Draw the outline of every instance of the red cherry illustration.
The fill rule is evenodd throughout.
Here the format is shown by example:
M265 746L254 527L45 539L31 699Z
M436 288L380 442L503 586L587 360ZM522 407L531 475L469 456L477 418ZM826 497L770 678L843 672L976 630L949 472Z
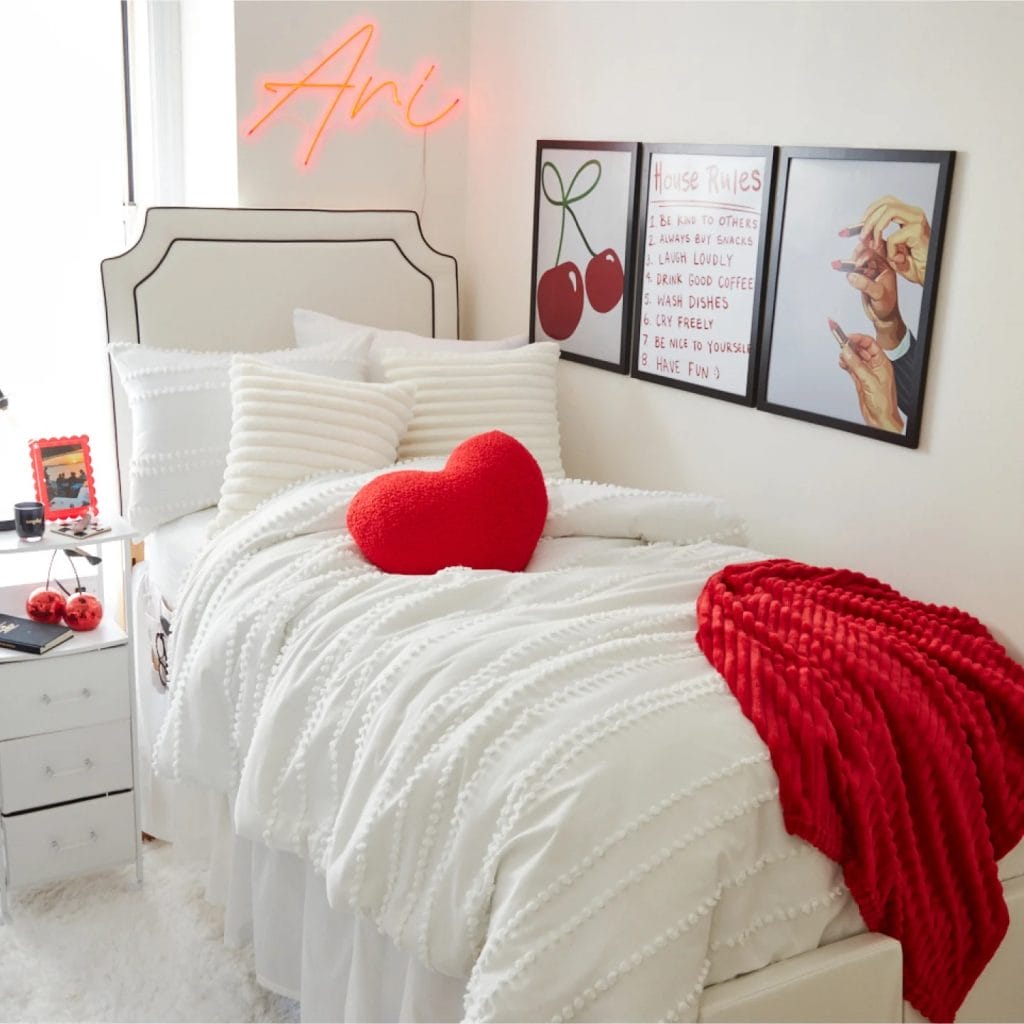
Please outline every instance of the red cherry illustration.
M608 248L592 257L587 266L585 280L587 297L594 310L600 313L605 313L611 310L622 298L624 287L624 274L619 257L613 249Z
M583 280L579 269L573 261L557 264L543 273L537 285L537 310L541 326L548 336L559 341L569 338L575 330L582 316L584 297Z

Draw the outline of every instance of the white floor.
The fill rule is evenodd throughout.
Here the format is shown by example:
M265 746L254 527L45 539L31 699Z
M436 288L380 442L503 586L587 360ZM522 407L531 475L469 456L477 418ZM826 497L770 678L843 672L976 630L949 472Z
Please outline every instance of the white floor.
M200 866L180 859L169 845L154 843L145 845L145 885L136 887L133 866L12 896L13 925L0 926L0 1021L204 1021L273 1022L298 1020L298 1006L261 989L254 978L251 949L229 950L222 943L222 914L203 899L203 881Z

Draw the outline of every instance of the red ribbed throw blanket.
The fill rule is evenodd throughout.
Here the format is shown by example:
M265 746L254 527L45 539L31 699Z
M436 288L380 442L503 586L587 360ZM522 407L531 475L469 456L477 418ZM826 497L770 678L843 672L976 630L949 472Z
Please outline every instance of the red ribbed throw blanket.
M904 997L931 1020L950 1021L1007 930L1008 915L995 865L1024 835L1024 673L980 622L959 610L913 602L879 581L847 570L816 568L783 559L729 566L709 579L698 601L698 645L726 680L771 753L787 828L839 863L868 928L898 938L904 949Z

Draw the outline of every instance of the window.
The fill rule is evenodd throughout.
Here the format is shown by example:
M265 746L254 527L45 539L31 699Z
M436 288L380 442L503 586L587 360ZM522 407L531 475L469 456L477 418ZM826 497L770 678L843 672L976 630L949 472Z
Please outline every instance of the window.
M71 0L42 0L7 7L0 53L6 77L20 86L5 104L5 247L8 251L0 310L0 384L10 403L0 415L0 501L5 507L34 495L28 450L29 438L84 434L91 438L100 508L117 506L105 328L98 262L125 247L125 208L127 177L121 12L119 3L82 3ZM23 578L28 563L33 578L46 574L35 555L8 560Z

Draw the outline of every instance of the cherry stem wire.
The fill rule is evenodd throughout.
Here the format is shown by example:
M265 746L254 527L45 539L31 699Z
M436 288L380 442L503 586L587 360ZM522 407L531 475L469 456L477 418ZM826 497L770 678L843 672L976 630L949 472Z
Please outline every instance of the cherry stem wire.
M59 551L64 550L59 548L55 548L52 553L48 568L46 583L46 589L50 589L54 561ZM84 592L81 583L77 569L72 558L65 553L68 561L74 573L76 581L76 593ZM53 581L66 595L71 596L66 588L59 579Z
M564 239L566 215L571 216L585 247L592 257L598 255L590 246L577 217L571 206L590 195L597 186L601 178L602 168L598 160L592 159L585 162L576 172L566 190L560 172L553 162L547 161L542 164L541 173L541 188L546 200L553 205L560 207L562 211L559 242L555 263L556 267L560 262L561 251ZM580 176L591 165L597 168L597 174L592 184L583 192L574 196L573 191ZM560 198L556 199L548 192L544 176L549 168L553 171L558 183Z

